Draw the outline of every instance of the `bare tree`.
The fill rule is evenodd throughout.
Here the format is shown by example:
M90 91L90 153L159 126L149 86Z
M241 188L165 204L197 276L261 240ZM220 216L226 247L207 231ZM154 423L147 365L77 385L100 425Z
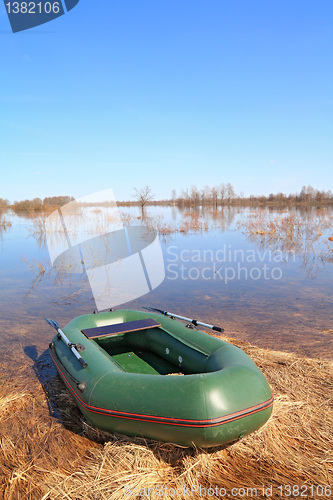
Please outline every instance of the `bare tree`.
M134 188L135 193L134 196L138 201L141 207L142 212L142 214L144 210L144 206L156 196L152 193L150 186L146 185L146 186L140 189Z
M213 206L216 211L217 208L218 191L218 189L215 185L211 190L212 199L213 203Z
M201 193L201 202L202 206L206 204L209 204L211 196L211 188L207 185L206 185L202 188Z
M198 206L200 202L200 194L196 186L194 185L191 186L190 197L191 201L194 206Z
M228 183L226 187L228 203L229 206L231 202L231 199L235 198L236 194L232 185L230 184L232 183Z
M221 203L222 207L224 205L224 201L226 196L227 189L225 184L223 183L219 186L218 190L219 189Z
M0 209L4 208L2 209L8 208L10 204L8 200L9 199L6 199L0 198Z
M180 205L182 206L186 206L190 205L190 197L188 191L188 189L181 191L180 200Z

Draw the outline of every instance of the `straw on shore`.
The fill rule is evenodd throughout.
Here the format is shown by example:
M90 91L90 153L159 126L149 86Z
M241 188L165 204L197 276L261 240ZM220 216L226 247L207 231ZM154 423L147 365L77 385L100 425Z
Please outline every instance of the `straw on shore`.
M297 357L291 354L270 351L239 343L263 371L272 387L275 398L273 415L262 429L228 448L208 450L194 449L104 433L90 427L83 419L60 380L56 377L47 389L56 402L62 419L50 416L48 397L34 375L32 363L22 353L20 370L15 369L5 362L0 367L2 378L0 386L0 498L7 500L25 499L52 500L98 500L132 498L210 498L251 497L264 498L263 488L273 498L282 498L285 486L291 485L296 493L307 492L309 498L328 498L321 489L333 481L332 435L333 425L333 367L331 362ZM240 488L238 497L236 488Z

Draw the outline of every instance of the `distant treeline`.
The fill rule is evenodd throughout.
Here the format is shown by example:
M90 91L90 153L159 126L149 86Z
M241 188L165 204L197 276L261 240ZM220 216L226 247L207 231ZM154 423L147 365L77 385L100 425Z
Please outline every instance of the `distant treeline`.
M199 191L196 186L192 186L191 189L183 190L178 197L175 190L172 190L171 201L179 206L193 206L210 205L214 207L220 206L237 205L289 205L302 204L306 205L327 204L333 204L333 194L331 190L325 191L316 190L311 186L303 186L300 193L286 195L281 193L257 196L253 195L246 197L242 194L237 194L233 186L229 183L225 184L224 183L213 187L206 186Z
M331 190L326 191L322 191L315 189L311 186L303 186L299 193L286 195L282 193L256 196L258 195L252 195L246 198L242 193L237 194L233 186L229 183L223 183L215 187L206 186L200 190L194 185L190 189L182 190L179 196L174 188L170 199L160 200L147 200L147 205L176 205L182 207L195 207L207 205L212 207L236 205L247 206L266 205L271 206L314 205L333 205L333 194ZM37 198L30 200L16 201L12 204L6 199L0 198L0 210L5 210L11 208L15 213L30 212L47 212L75 200L72 196L53 196L55 197ZM127 206L140 205L141 201L117 201L118 205L123 206Z
M12 205L8 200L0 198L0 208L5 209L11 208L15 213L32 212L42 212L49 211L58 207L60 207L74 200L74 198L70 196L56 196L52 197L47 197L42 200L41 198L35 198L31 200L15 201Z

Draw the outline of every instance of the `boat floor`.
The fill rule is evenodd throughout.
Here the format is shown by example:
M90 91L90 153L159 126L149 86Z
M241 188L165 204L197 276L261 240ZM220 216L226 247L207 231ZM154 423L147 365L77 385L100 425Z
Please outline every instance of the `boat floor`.
M183 374L180 368L151 352L147 351L126 351L117 349L107 351L123 370L130 373L151 374L159 375L178 374Z

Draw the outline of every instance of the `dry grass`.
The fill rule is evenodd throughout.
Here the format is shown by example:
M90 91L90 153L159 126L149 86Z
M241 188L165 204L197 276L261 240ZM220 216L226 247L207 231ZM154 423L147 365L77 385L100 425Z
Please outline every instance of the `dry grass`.
M6 219L0 212L0 230L5 229L8 227L9 227L13 224L10 221L6 220Z
M267 235L273 239L289 243L290 246L302 245L306 240L317 241L323 234L323 233L331 228L333 224L332 218L324 212L317 210L317 212L310 217L302 217L293 213L286 214L282 212L279 214L274 214L264 211L260 211L250 215L247 219L241 222L241 227L243 227L246 233L250 234Z
M143 220L145 224L154 229L161 235L163 236L176 233L180 233L199 232L208 231L210 228L209 224L203 218L199 213L195 212L186 212L181 223L177 227L177 225L168 223L164 221L162 217L157 216L153 217L145 217Z
M262 429L226 449L201 450L107 434L91 428L83 419L58 378L51 378L45 387L47 398L26 357L21 356L19 369L9 365L10 353L6 355L4 363L0 368L3 375L0 390L1 433L0 440L0 468L1 472L0 497L6 500L26 499L51 500L96 500L134 498L146 494L146 498L201 498L205 496L203 488L226 489L227 496L214 494L209 498L226 498L231 495L232 488L256 488L251 495L262 499L262 487L272 487L273 498L281 498L277 488L281 485L332 485L333 475L332 442L333 416L332 385L333 363L299 357L289 354L269 351L246 344L240 345L262 369L272 386L275 397L273 416ZM58 420L50 415L49 406L54 401L62 417ZM329 498L316 493L312 498ZM125 495L132 490L135 496Z
M25 256L21 258L22 261L27 264L29 268L33 271L37 279L41 277L41 276L45 274L47 266L41 261L38 262L34 260L32 263L29 263L26 258Z
M264 210L250 213L247 218L240 221L239 225L250 240L259 243L260 248L265 249L269 249L274 252L280 251L291 257L296 254L301 260L302 266L307 272L308 276L315 276L317 271L322 268L325 264L333 262L333 248L327 241L333 241L327 234L333 228L333 220L332 216L319 209L307 217L302 217L293 213L286 214L282 212L278 214L268 212Z

